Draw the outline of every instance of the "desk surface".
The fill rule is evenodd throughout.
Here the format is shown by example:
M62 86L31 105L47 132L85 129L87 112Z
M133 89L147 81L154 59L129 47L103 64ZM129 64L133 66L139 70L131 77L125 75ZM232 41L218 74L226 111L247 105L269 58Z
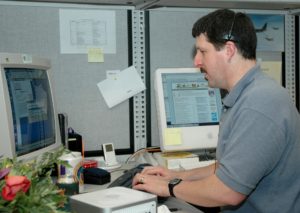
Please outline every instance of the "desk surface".
M168 206L168 208L177 209L176 213L201 213L203 212L199 210L193 206L181 200L171 197L164 202L164 205ZM135 165L125 164L121 167L115 170L111 171L111 181L113 181L123 174L125 170L127 170L133 167ZM90 192L107 188L110 183L105 184L101 185L84 184L84 187L83 192ZM158 206L160 205L159 203Z

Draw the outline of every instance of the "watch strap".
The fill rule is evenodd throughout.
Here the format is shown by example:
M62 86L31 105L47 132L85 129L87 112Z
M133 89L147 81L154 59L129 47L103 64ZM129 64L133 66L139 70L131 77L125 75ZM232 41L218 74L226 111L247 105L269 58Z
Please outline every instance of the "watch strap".
M171 180L168 185L169 189L169 192L172 197L176 197L174 193L174 187L179 184L182 180L183 179L176 178L172 180Z

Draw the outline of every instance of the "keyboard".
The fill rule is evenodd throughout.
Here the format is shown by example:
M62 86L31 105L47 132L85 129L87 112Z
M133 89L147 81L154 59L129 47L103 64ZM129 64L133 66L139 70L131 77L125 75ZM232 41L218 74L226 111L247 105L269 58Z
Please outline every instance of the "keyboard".
M146 163L142 163L144 164L140 164L135 167L124 172L124 174L119 177L110 184L109 184L107 188L109 188L117 186L121 186L129 188L132 188L132 180L137 173L141 172L144 168L144 167L148 166L152 166L153 165ZM157 198L157 202L159 203L163 203L169 198L165 197L162 197L158 196Z
M129 188L132 188L132 180L135 175L143 170L145 166L151 166L151 164L145 163L144 164L140 164L135 167L128 170L124 172L124 174L119 177L111 183L109 184L108 188L114 187L117 186L121 186Z

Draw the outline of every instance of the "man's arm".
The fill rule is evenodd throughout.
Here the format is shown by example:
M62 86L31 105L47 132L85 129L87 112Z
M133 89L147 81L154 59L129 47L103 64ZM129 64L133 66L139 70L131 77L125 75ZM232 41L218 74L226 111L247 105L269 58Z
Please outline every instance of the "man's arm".
M218 166L217 163L210 164L212 165L193 169L184 171L178 171L170 170L164 167L159 166L155 167L149 166L151 167L145 167L141 174L150 175L157 175L169 180L175 178L179 178L185 180L196 180L204 178L209 176L213 174Z
M215 174L218 165L219 164L215 163L208 166L185 171L172 171L162 167L148 167L140 174L136 175L133 182L134 189L144 190L160 196L170 196L169 192L168 185L169 180L176 177L184 180L174 188L174 193L176 197L183 200L193 204L203 206L210 207L230 205L236 205L243 201L247 197L242 194L235 191L223 183ZM139 181L141 178L144 180L141 184Z
M180 172L178 178L180 178L184 180L199 180L207 177L214 174L218 166L218 163L216 162L212 164L207 166L193 169Z
M236 205L242 202L246 197L246 196L233 190L227 186L214 174L199 180L184 180L179 184L175 186L173 191L176 197L187 202L200 206L211 207L231 205ZM169 181L167 178L157 175L137 174L133 181L133 188L140 190L147 191L156 195L165 197L170 196L168 185Z
M226 185L214 174L204 179L193 181L183 181L174 188L174 193L177 198L181 199L193 204L198 205L209 207L221 206L230 205L237 205L243 201L246 197L246 196L233 190Z

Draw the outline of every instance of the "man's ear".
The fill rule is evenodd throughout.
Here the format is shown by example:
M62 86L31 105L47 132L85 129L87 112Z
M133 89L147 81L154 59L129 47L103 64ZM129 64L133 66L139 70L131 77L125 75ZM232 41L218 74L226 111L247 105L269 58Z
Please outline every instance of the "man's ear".
M226 54L228 58L228 60L232 60L230 59L236 54L237 50L235 43L231 41L227 41L225 45L225 48Z

